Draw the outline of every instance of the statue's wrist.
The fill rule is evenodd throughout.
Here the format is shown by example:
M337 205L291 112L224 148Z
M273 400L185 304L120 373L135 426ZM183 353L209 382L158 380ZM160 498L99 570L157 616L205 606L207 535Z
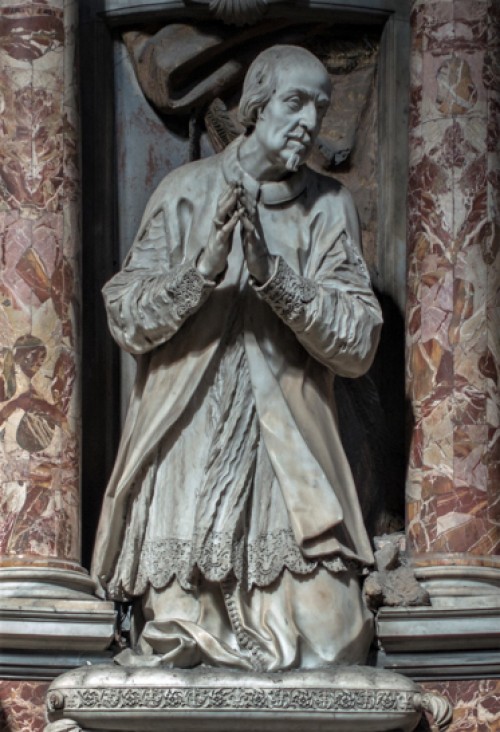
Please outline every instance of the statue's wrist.
M274 258L274 268L271 277L262 285L256 282L252 283L254 288L261 298L268 302L277 314L286 322L297 322L305 315L305 308L315 297L317 293L316 284L297 274L280 256Z
M223 277L227 267L227 262L224 263L222 267L214 264L210 257L206 257L206 250L203 248L195 262L195 267L202 277L206 280L208 284L218 284Z
M269 282L273 279L276 273L277 269L278 262L277 257L270 255L267 259L267 265L262 268L262 272L258 273L251 273L254 286L258 288L263 288L267 286Z
M214 265L210 258L206 256L205 250L202 250L197 259L195 263L196 268L203 277L208 280L213 281L217 278L220 273Z

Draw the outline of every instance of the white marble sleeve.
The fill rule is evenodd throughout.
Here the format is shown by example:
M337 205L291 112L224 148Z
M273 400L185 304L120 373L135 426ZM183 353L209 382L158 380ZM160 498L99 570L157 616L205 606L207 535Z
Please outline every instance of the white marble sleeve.
M215 286L198 271L194 261L185 261L180 264L171 263L163 222L163 211L159 211L151 220L143 235L136 240L121 270L104 286L103 291L111 334L123 349L133 354L145 353L167 341L176 333L188 317L198 310Z
M294 332L301 343L313 356L340 376L357 377L366 372L372 363L378 343L382 322L380 307L371 287L368 271L360 252L359 245L345 226L325 255L318 270L311 276L301 276L281 257L277 257L275 269L270 279L262 286L253 285L257 293Z

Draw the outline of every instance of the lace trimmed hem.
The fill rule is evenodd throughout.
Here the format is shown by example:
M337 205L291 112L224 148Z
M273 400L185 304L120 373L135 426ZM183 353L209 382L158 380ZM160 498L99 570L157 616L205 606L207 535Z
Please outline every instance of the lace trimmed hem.
M212 535L209 541L205 540L202 547L197 535L191 541L174 538L146 542L143 546L136 576L128 578L114 577L108 584L108 594L116 599L144 594L149 584L157 590L167 586L175 576L182 588L188 591L193 589L198 569L208 581L222 582L232 574L249 590L252 586L265 587L274 582L285 568L294 573L304 575L312 573L320 565L335 573L354 569L359 570L359 563L344 559L338 555L317 560L305 559L299 548L291 530L281 530L260 536L254 541L242 540L235 543L231 534L222 532ZM124 551L124 566L133 566L133 549Z

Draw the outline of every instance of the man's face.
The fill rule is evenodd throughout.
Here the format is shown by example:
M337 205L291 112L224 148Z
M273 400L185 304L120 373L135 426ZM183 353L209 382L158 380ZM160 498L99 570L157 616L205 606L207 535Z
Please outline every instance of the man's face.
M270 100L260 113L255 126L255 135L265 151L268 158L283 168L283 172L296 170L304 162L311 151L330 101L330 83L327 73L319 66L307 63L290 70L278 70L276 89Z

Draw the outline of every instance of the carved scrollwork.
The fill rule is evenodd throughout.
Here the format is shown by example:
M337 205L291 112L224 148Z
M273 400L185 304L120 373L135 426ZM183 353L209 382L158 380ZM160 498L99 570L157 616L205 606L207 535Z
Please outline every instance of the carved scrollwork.
M216 17L226 23L237 25L242 25L255 22L263 16L267 10L268 4L268 0L210 0L209 7Z
M47 696L46 703L48 711L51 712L59 711L64 709L65 699L63 692L58 690L50 691Z
M132 707L138 709L171 709L196 711L198 709L223 709L228 711L251 710L276 710L298 711L312 709L317 709L356 714L362 711L387 712L397 713L414 711L418 708L415 703L415 693L411 691L387 689L295 688L280 689L225 687L219 688L199 687L195 689L155 688L137 688L131 689L124 688L104 689L71 689L67 701L67 709L77 711L88 709L105 711L111 709L125 710Z
M444 732L451 723L453 715L453 708L450 702L443 696L436 693L427 692L423 694L417 694L415 699L416 707L422 709L422 711L428 712L432 717L433 721L431 728L433 732Z

